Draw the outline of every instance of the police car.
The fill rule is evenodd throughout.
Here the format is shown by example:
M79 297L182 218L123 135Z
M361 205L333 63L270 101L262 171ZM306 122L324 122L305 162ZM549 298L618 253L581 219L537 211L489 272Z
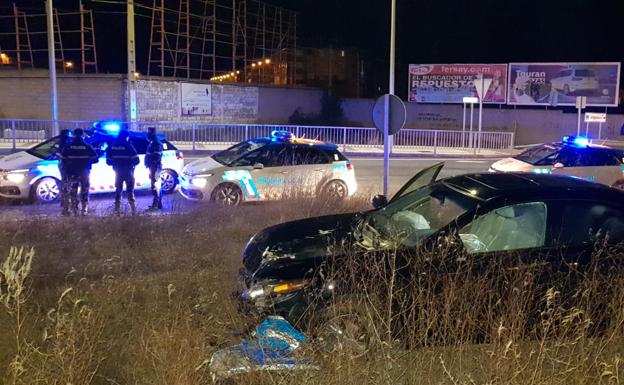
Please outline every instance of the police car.
M11 199L31 199L36 202L43 203L49 203L57 201L60 195L60 180L59 161L57 155L60 137L57 136L43 142L30 149L13 154L0 159L0 197ZM93 165L90 178L91 193L100 193L113 192L115 188L115 173L111 166L106 164L105 151L121 128L121 124L114 122L107 122L98 129L94 128L85 131L85 141L93 146L100 156L99 162ZM161 186L163 193L170 193L174 191L178 183L178 177L184 165L183 153L179 151L169 142L163 136L159 136L164 148L163 155L163 166L161 176ZM148 141L145 133L131 131L129 139L139 154L141 163L135 168L136 190L150 189L149 171L143 164Z
M529 172L539 174L556 174L572 176L590 181L596 182L624 190L624 151L609 147L591 144L586 137L564 137L562 142L549 143L536 146L528 149L515 157L503 159L491 165L489 172Z
M226 206L233 206L245 201L260 201L277 199L287 197L314 196L322 194L338 199L345 198L354 194L357 188L353 165L344 155L339 152L336 145L314 140L297 138L287 131L273 131L271 137L257 138L244 141L212 156L194 161L185 167L180 178L180 192L186 199L198 201L204 200L216 202Z

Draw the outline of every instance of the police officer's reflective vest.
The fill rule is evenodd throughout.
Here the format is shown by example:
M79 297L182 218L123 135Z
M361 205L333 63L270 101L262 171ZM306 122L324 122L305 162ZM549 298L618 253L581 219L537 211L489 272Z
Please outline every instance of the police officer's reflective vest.
M119 140L114 142L107 148L106 153L107 164L111 166L116 170L128 170L132 169L139 164L139 157L136 150L132 144L125 140Z
M95 150L80 137L76 137L72 142L64 147L61 153L61 160L64 170L71 174L76 174L90 170L91 165L98 162L98 156Z

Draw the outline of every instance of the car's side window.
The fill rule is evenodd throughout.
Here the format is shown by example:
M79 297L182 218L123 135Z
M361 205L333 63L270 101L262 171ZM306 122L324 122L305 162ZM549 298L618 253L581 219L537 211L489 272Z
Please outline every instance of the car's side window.
M615 166L619 164L619 161L612 155L609 152L600 150L592 149L588 149L583 151L579 160L579 166L584 167L612 166Z
M562 217L561 227L555 237L556 242L563 245L575 245L592 244L598 240L606 238L611 242L618 243L624 241L624 213L621 209L608 206L598 202L584 202L572 201L565 204L562 210Z
M545 243L547 212L546 204L542 202L532 202L512 205L496 209L478 217L458 232L469 254L485 252L508 251L542 247Z
M297 146L294 150L294 165L307 165L326 164L331 162L331 159L323 152L316 148L308 146Z
M557 157L557 162L562 164L566 167L579 167L579 159L581 155L584 150L570 147L564 147L559 153Z

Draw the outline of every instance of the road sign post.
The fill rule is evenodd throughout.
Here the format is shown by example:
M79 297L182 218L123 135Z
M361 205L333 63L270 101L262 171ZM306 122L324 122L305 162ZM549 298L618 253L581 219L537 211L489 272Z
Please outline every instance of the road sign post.
M466 116L466 109L467 104L470 104L470 120L469 143L469 147L472 148L473 122L473 118L474 104L478 102L478 98L474 97L464 97L463 100L464 107L463 116L462 140L462 147L466 147L465 144L465 140Z
M384 141L384 179L383 183L384 187L384 195L387 195L388 189L389 165L389 159L391 144L391 137L395 134L405 125L406 119L406 106L398 96L387 94L377 99L373 109L373 120L375 125L383 135Z
M484 78L483 74L480 74L478 78L474 80L475 87L477 91L479 98L479 113L478 130L478 134L476 150L480 150L481 146L482 126L483 102L483 100L486 96L486 92L489 88L492 82L492 78Z
M587 101L587 97L585 96L580 96L576 98L576 107L578 111L577 132L577 136L580 136L581 130L581 114L582 110L586 108Z

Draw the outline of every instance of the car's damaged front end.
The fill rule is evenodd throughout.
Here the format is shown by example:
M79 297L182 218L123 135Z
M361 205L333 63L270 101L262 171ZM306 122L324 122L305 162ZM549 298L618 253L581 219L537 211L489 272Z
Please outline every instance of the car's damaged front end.
M357 214L343 214L286 223L268 228L256 234L248 243L243 253L243 267L239 273L238 291L235 293L242 311L258 315L271 314L278 314L293 322L301 321L312 304L320 298L330 299L336 287L328 277L322 275L322 271L328 272L331 267L331 261L343 248L344 243L350 241L352 224Z

